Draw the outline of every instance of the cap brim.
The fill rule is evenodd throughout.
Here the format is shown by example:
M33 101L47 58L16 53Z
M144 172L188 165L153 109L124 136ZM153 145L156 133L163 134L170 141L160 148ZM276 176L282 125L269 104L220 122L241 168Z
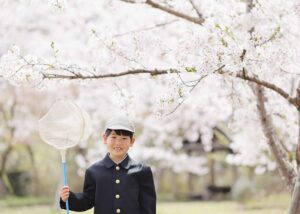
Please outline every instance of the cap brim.
M110 126L106 127L106 129L119 130L124 130L134 133L134 130L130 129L127 127L119 125L113 125L115 126Z

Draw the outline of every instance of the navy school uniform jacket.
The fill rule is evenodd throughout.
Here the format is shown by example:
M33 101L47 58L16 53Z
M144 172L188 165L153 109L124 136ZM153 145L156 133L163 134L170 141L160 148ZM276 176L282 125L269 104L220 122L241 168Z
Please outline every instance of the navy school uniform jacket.
M107 154L104 159L94 164L86 170L83 191L82 193L74 193L70 190L69 203L69 209L75 211L84 211L94 207L94 214L112 214L116 213L127 214L156 214L156 196L152 172L150 167L141 164L134 161L128 155L120 164L116 165ZM65 204L61 199L60 204L61 208L65 209Z

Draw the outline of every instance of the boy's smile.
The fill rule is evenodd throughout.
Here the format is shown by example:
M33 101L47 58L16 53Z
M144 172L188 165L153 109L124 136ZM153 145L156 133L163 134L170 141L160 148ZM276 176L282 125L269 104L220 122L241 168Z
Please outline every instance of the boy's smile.
M105 136L105 134L103 134L103 140L106 145L107 145L107 149L110 154L111 159L115 162L118 163L123 160L129 149L133 144L135 140L134 138L130 138L129 136L117 135L115 131L112 131L108 137Z

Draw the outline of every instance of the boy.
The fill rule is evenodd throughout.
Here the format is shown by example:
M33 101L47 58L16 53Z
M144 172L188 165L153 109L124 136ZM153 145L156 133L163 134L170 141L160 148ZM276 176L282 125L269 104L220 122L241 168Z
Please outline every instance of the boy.
M87 169L85 175L83 193L74 193L66 186L62 187L60 195L61 196L60 203L61 208L65 209L67 198L69 201L70 210L77 211L84 211L94 207L94 214L111 214L115 213L130 214L156 214L156 196L152 172L150 167L143 165L132 160L127 153L129 149L135 142L133 135L135 131L134 126L127 118L117 117L108 121L105 127L105 131L102 135L103 141L107 146L108 154L101 161L97 162Z

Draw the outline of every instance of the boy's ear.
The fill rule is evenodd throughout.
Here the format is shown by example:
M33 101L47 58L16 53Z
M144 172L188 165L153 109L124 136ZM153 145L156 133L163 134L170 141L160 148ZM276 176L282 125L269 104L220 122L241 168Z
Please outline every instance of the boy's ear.
M103 132L102 135L102 139L104 144L108 143L107 142L107 135L106 137L105 132Z
M131 145L132 147L135 142L135 139L136 138L132 137L131 141L130 145L131 143L130 147Z

